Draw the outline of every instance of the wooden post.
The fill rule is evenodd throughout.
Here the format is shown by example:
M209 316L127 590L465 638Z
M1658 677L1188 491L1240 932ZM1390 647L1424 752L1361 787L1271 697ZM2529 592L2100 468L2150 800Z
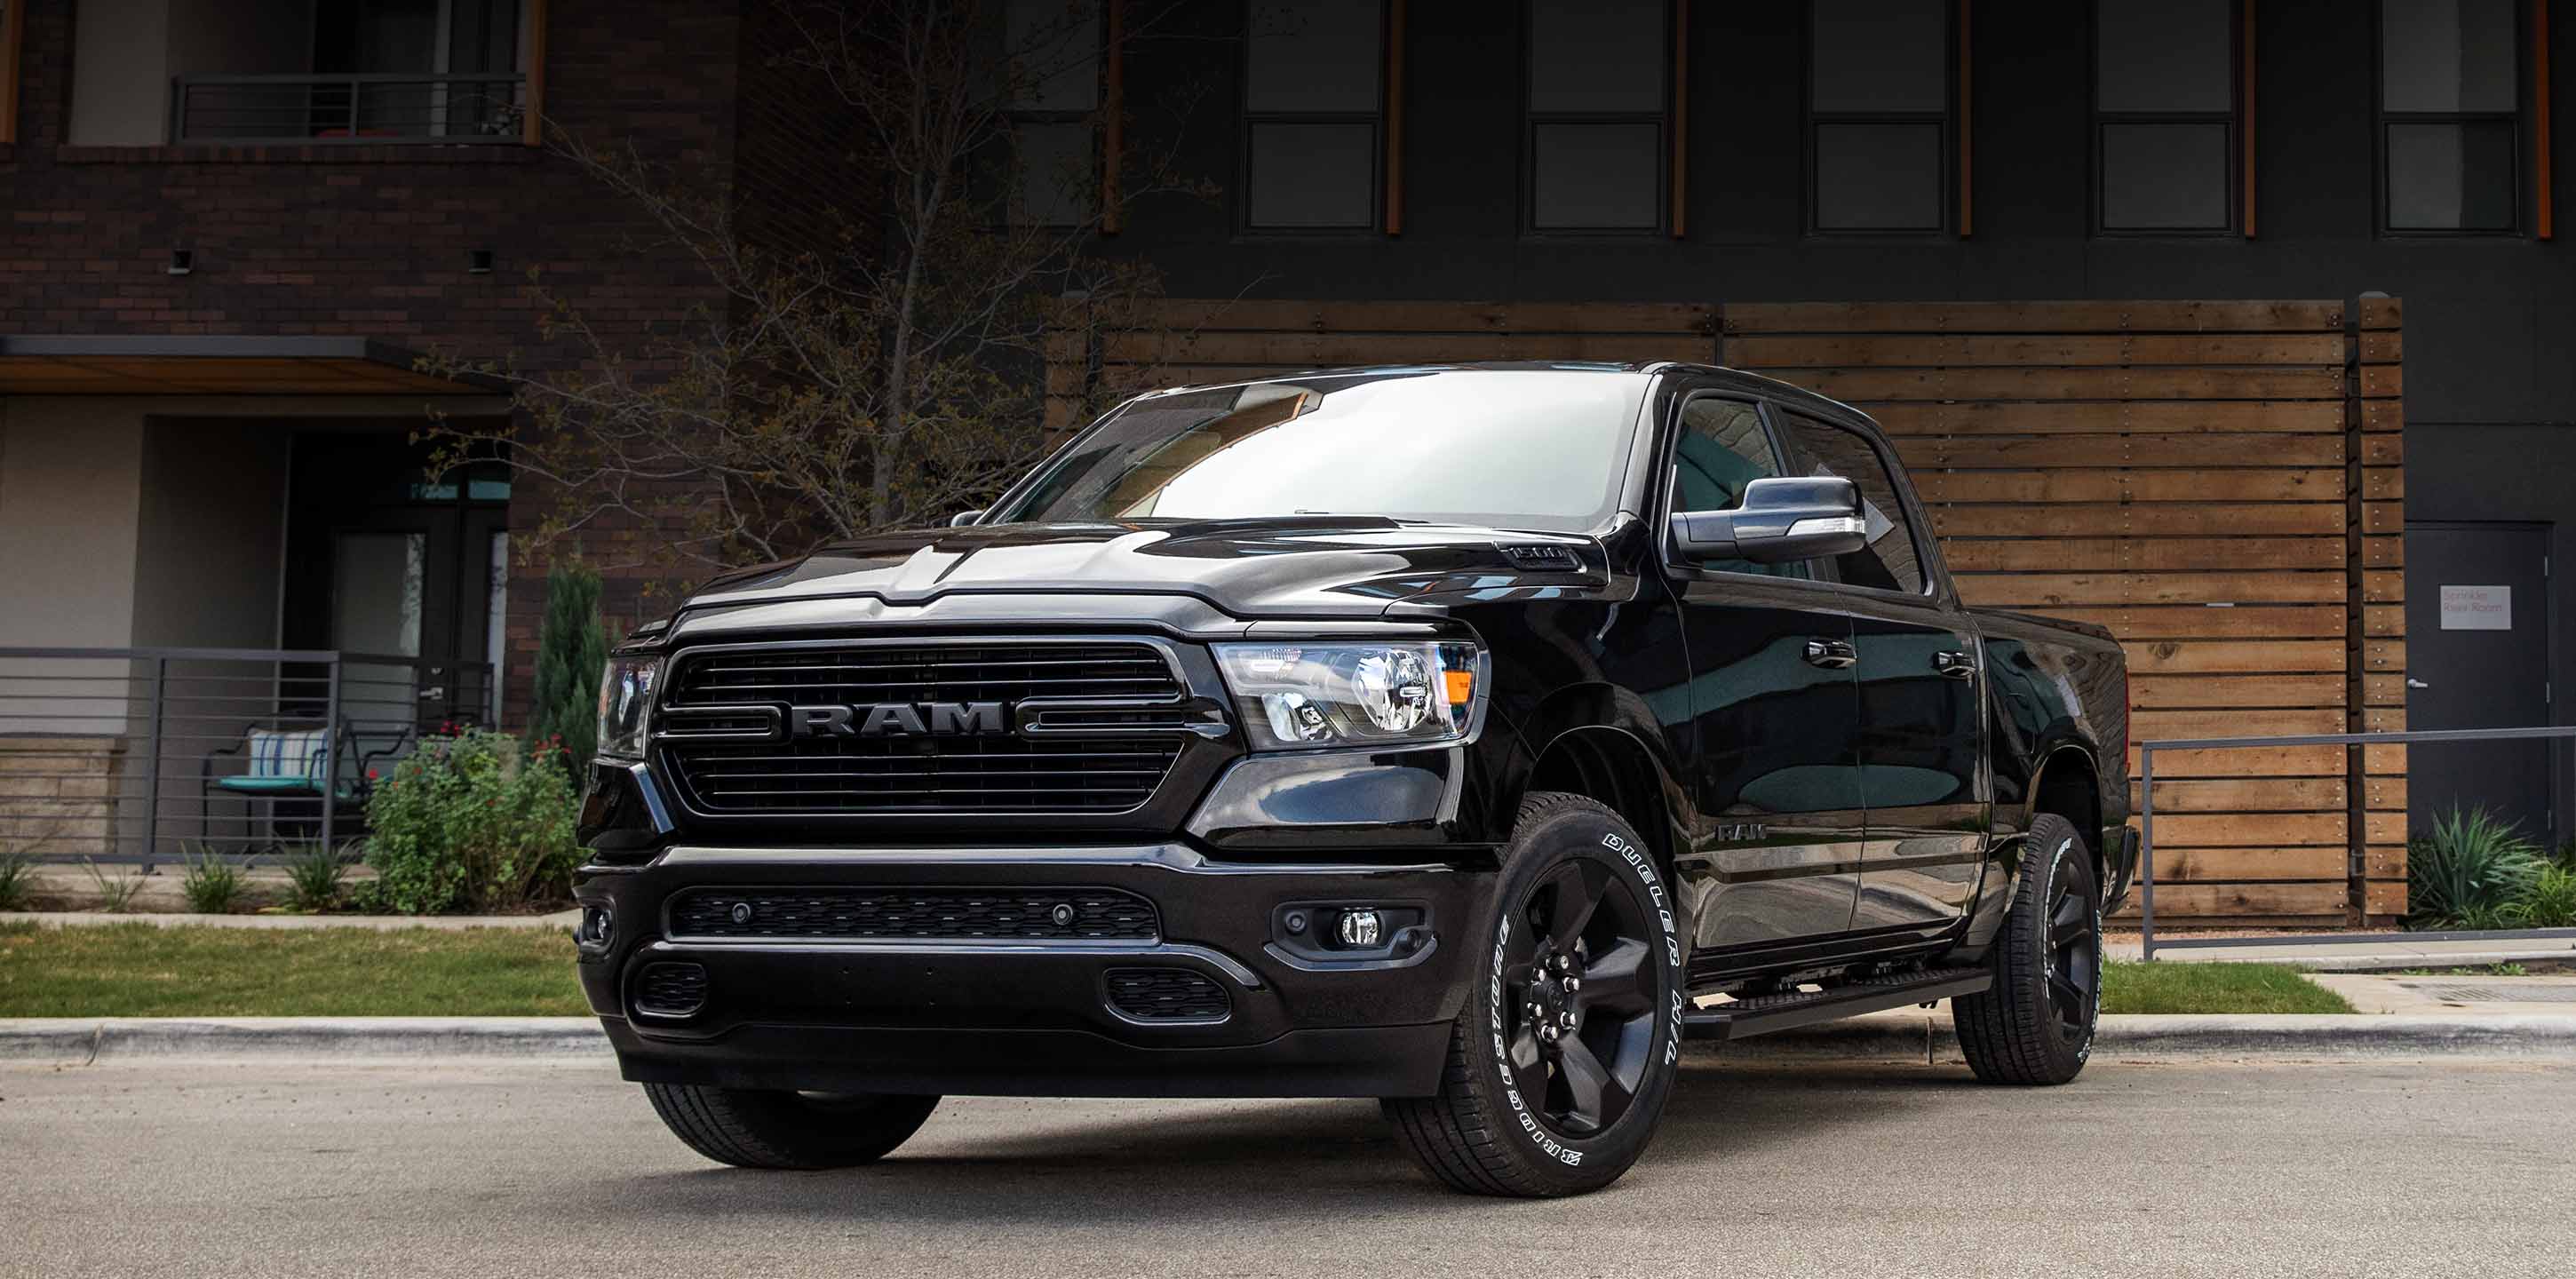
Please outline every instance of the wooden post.
M523 144L532 148L544 144L543 124L549 23L547 0L532 0L529 10L528 66L522 124Z
M1102 235L1117 235L1124 225L1120 181L1123 147L1123 0L1105 0L1106 42L1104 80L1100 228Z
M2242 233L2248 240L2258 235L2256 160L2257 77L2256 0L2242 0L2242 27L2240 40L2241 80L2240 125L2240 168Z
M17 140L19 85L18 68L20 64L25 4L24 0L0 0L0 145L14 144Z
M1974 234L1973 205L1973 164L1972 7L1971 0L1957 0L1957 118L1956 125L1958 168L1958 237L1967 239Z
M1402 234L1404 209L1405 66L1406 0L1390 0L1386 30L1384 126L1385 130L1385 193L1384 226L1387 236Z
M2536 209L2536 236L2543 241L2554 239L2554 193L2549 0L2533 0L2533 57L2535 126L2534 130L2537 202Z
M1674 0L1673 42L1669 212L1671 237L1678 239L1686 238L1689 102L1688 20L1690 0Z

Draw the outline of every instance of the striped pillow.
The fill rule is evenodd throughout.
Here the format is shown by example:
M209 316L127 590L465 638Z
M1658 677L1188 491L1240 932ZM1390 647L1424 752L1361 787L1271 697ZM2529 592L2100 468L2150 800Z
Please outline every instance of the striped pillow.
M289 778L318 779L325 763L329 733L324 729L281 731L253 728L248 733L248 776L255 778Z

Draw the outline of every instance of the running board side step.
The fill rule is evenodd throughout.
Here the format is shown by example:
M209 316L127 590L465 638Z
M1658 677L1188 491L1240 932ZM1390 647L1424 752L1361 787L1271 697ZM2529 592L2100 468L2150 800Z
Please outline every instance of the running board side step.
M1706 1008L1691 1008L1684 1013L1683 1026L1686 1038L1730 1040L1801 1027L1860 1014L1983 992L1992 985L1992 971L1984 967L1919 970L1856 980L1820 991L1767 995Z

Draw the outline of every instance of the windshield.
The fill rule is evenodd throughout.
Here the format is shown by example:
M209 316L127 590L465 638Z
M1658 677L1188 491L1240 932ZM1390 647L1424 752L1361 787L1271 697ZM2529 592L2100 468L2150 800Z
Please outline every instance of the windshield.
M1595 528L1611 514L1648 377L1643 374L1541 368L1412 370L1321 376L1159 396L1133 402L1048 464L1025 494L989 518L997 522L1107 522L1311 515L1363 515L1568 530Z

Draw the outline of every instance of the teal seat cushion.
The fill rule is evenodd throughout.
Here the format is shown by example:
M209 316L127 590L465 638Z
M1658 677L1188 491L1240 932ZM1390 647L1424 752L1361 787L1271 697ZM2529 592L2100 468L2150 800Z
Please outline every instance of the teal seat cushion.
M229 776L213 779L217 788L239 794L267 797L318 797L318 792L311 779L299 776ZM346 801L356 798L354 788L343 783L337 790L335 798Z

